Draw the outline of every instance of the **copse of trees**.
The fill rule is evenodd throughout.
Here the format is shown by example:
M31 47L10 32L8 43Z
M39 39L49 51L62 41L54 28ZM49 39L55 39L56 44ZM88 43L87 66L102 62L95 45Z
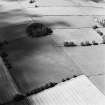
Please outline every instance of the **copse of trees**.
M2 58L6 67L9 69L13 68L12 67L12 66L8 60L8 58L7 60L8 54L4 52L3 51L0 55Z
M72 41L65 41L64 44L65 47L73 47L78 45L74 42Z
M98 44L94 39L92 42L93 45L98 45Z
M35 38L44 37L52 34L53 32L53 30L45 25L41 23L33 23L26 28L26 32L28 37Z
M29 96L33 94L36 94L47 89L54 87L54 86L58 84L55 82L50 82L46 84L45 85L35 89L27 93L26 96Z
M85 41L85 45L87 46L91 46L92 45L89 41Z
M63 82L67 81L71 79L72 78L68 77L64 79L63 77L62 81ZM77 76L78 75L73 75L72 79L73 78L76 78Z
M47 83L44 85L32 90L31 91L26 93L25 95L23 94L19 94L15 95L13 101L17 102L23 100L27 97L31 95L36 94L45 90L53 87L57 85L59 83L54 82L50 82L48 83ZM64 79L63 78L61 82L64 82L69 80L72 79L68 77ZM78 75L73 75L73 78L76 78L77 76Z
M81 42L79 43L81 44L75 44L77 43L73 42L68 41L69 42L65 41L67 42L64 42L64 47L72 47L81 46L85 46L98 45L98 43L94 41L92 42L87 41Z
M83 42L81 42L80 44L81 46L85 46L87 45Z

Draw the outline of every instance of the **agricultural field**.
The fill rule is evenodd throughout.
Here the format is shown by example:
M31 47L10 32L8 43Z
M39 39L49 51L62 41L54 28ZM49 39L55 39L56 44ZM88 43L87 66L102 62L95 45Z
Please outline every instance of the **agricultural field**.
M0 42L6 41L10 42L6 45L0 50L8 54L7 59L13 68L8 70L11 76L20 92L25 94L26 93L45 84L49 82L57 82L57 83L61 82L63 78L67 78L67 77L71 78L75 75L76 76L83 74L89 77L89 78L102 93L105 94L105 56L104 58L105 50L105 46L102 42L102 38L93 27L93 26L97 25L99 30L105 35L105 28L100 25L96 20L102 21L105 17L105 1L91 0L56 0L41 0L31 4L30 5L29 0L0 0ZM53 31L52 35L44 37L38 38L33 38L27 37L26 28L32 23L42 23L51 28ZM74 47L63 47L65 41L72 41L78 45ZM85 46L81 46L81 42L85 42L86 41L93 42L91 41L95 41L99 44L97 45ZM2 82L1 81L1 85L4 85ZM8 84L5 82L5 86Z

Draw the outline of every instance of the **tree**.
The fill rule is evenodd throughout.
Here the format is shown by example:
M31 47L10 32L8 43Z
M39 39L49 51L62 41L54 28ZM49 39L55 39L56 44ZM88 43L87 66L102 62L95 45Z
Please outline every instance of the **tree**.
M26 32L28 36L29 37L33 38L37 38L47 36L52 34L53 33L52 29L48 27L41 23L33 23L26 28Z

